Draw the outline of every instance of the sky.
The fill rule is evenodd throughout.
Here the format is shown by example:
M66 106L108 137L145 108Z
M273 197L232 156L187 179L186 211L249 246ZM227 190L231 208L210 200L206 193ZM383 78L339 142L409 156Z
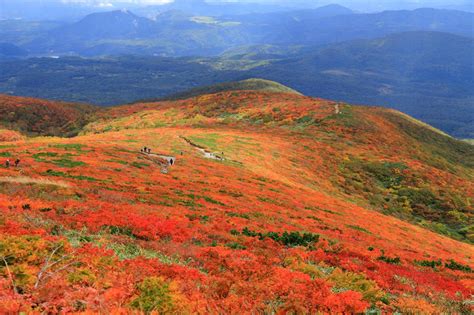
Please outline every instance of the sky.
M83 3L90 4L111 3L125 3L123 2L138 4L162 4L170 2L172 2L172 0L57 0L55 1L66 3Z
M395 5L398 3L414 3L412 4L421 3L432 3L441 5L460 4L468 4L471 0L353 0L349 1L345 0L344 2L365 3L369 3L380 2ZM113 3L123 3L125 2L137 4L161 4L171 2L174 0L49 0L54 1L68 3L91 3L91 4L104 2ZM207 2L238 2L271 3L290 3L294 1L289 0L210 0ZM328 1L312 0L298 0L294 2L307 2L309 3L328 2ZM337 0L330 1L335 3L340 2Z
M133 12L138 12L142 6L162 4L173 2L172 0L0 0L0 19L50 20L67 21L76 21L91 13L103 11L109 11L121 9L129 9ZM411 10L422 7L426 7L463 10L474 12L474 0L178 0L187 2L198 1L206 1L211 3L222 2L252 3L269 4L278 4L281 8L294 9L298 9L315 8L330 4L339 4L358 12L378 12L386 10L397 10L406 9Z
M389 9L413 9L419 7L426 7L449 8L456 8L462 6L466 7L473 4L474 0L205 0L212 3L221 2L253 3L268 4L276 4L288 7L313 8L329 4L337 3L355 10L363 12L377 11ZM39 5L55 3L72 4L80 4L85 7L96 8L102 7L104 9L111 8L118 8L128 6L159 4L163 4L173 2L173 0L0 0L0 12L2 7L5 8L7 4L25 5L25 9L30 4L34 4ZM203 1L201 0L178 0L181 1Z

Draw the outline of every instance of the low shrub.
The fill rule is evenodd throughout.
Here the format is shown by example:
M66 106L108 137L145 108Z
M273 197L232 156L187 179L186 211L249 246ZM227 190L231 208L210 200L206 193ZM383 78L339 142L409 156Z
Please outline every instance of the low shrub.
M242 234L249 237L256 237L258 236L260 240L264 240L265 238L269 238L288 247L303 246L307 247L314 243L318 242L320 237L318 234L308 233L306 232L302 233L294 231L290 232L286 232L286 231L281 234L276 232L269 232L265 233L257 232L251 230L246 227L242 230Z
M433 268L433 269L437 267L442 266L441 258L437 260L423 260L419 261L415 260L414 263L420 266L428 267Z
M472 272L472 268L471 267L467 265L463 265L451 259L450 261L449 259L449 263L445 263L445 267L452 270L456 270L468 272Z
M137 287L139 294L130 304L131 307L147 314L161 314L176 313L177 311L175 293L176 295L176 289L173 283L169 283L160 277L147 277Z
M397 264L397 265L401 263L401 261L399 257L388 257L383 254L376 259L382 261L383 261L390 264Z

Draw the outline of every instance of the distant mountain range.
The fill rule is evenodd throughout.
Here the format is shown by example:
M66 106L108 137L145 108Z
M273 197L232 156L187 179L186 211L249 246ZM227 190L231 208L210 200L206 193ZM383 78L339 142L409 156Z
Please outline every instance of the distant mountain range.
M254 13L265 13L283 11L287 11L292 9L292 5L278 5L267 3L236 2L232 1L218 3L214 2L208 2L204 0L175 0L173 2L161 5L152 5L137 7L133 9L137 14L151 18L154 18L161 13L172 10L176 10L188 12L194 15L216 16L249 14Z
M0 21L0 26L4 29L0 33L6 42L16 45L28 51L32 55L70 55L93 56L135 54L168 56L217 55L229 49L241 46L270 44L275 45L294 45L315 46L356 39L371 39L398 32L415 31L438 31L473 37L474 13L450 10L420 9L409 11L388 11L370 14L356 14L349 9L338 5L329 5L322 8L291 11L213 16L209 14L205 16L174 9L158 13L153 19L140 16L127 10L94 13L74 23L57 24L55 28L43 23ZM171 6L168 8L186 8L183 4ZM13 22L16 27L10 27Z
M91 13L125 9L132 10L138 14L144 16L151 18L160 13L171 10L183 10L198 15L209 15L216 16L228 14L238 14L261 13L280 11L287 11L294 7L303 8L309 8L313 6L309 4L298 3L293 5L290 1L285 5L277 5L261 3L240 3L231 1L218 3L214 2L208 2L201 0L174 0L173 2L161 5L142 4L131 1L79 1L37 0L0 0L0 19L19 19L31 21L46 20L51 20L67 22L73 22L78 20Z

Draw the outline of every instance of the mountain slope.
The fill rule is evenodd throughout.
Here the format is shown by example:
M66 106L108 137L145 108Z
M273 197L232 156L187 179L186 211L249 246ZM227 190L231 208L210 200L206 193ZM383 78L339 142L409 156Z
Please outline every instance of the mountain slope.
M21 159L20 168L0 168L0 254L6 261L0 268L0 296L11 302L0 305L1 312L47 312L59 309L65 312L174 312L178 313L241 312L333 312L362 313L369 310L384 312L468 313L472 310L468 301L473 293L472 274L474 251L472 245L473 227L460 228L472 222L473 210L469 200L474 194L473 147L450 138L398 112L381 108L353 107L342 103L310 98L295 94L254 91L229 91L182 100L119 106L96 113L95 119L83 129L83 134L73 138L34 138L0 145L0 156ZM166 167L161 157L152 154L173 156L176 164ZM40 276L46 261L51 263L47 277ZM144 146L151 148L152 155L139 152Z
M88 123L92 114L98 110L96 107L84 104L75 104L60 102L55 102L31 98L15 97L4 95L0 95L0 127L15 130L26 134L33 135L64 136L74 136Z
M103 113L103 119L85 127L85 132L119 131L125 129L135 129L171 126L188 126L210 128L222 125L236 125L243 129L279 127L300 132L309 138L320 139L342 152L335 154L320 148L314 150L336 163L323 166L311 166L326 171L324 175L318 173L318 178L330 177L331 173L337 173L345 181L336 181L333 185L353 196L359 196L360 200L367 200L380 211L415 222L456 238L472 240L472 207L469 201L463 197L472 194L472 185L465 183L467 189L463 194L452 184L443 187L427 179L426 186L416 183L416 178L428 178L435 173L450 171L467 181L473 181L474 148L468 144L451 138L441 132L397 112L377 108L353 107L340 103L312 99L295 94L241 91L205 95L177 102L148 103L117 107ZM369 147L375 147L380 153L367 160L357 150L370 151ZM309 186L315 176L304 175L295 181L300 185ZM365 194L368 190L375 196L385 196L385 198L373 199ZM392 151L395 146L404 153L396 155ZM460 211L458 219L454 219L452 211ZM421 169L413 165L420 162L426 166ZM370 189L361 190L363 185L371 183ZM313 174L313 168L301 172ZM369 173L368 177L361 177L360 173ZM300 160L301 166L309 162ZM346 163L345 157L352 161ZM402 171L404 175L395 175Z
M8 43L0 43L0 58L8 58L25 57L28 53L24 50L15 45Z

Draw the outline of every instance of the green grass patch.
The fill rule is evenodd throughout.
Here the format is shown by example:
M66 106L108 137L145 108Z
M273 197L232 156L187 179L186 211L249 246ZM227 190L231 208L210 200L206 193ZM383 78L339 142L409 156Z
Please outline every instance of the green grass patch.
M240 244L236 242L231 242L233 243L229 243L224 246L231 248L232 249L241 250L245 250L246 248L245 246Z
M101 180L92 177L81 175L73 175L59 171L55 171L50 169L43 173L43 175L50 176L67 178L81 180L93 182L97 182Z
M359 226L355 225L346 225L346 227L359 231L369 234L373 234L371 232Z
M202 197L205 201L210 203L219 205L223 206L226 205L221 202L216 200L215 200L210 197L206 196L202 196Z
M68 168L72 168L82 166L87 164L81 161L75 161L65 158L60 158L62 159L57 159L50 162L58 166Z
M86 146L82 144L56 144L54 145L49 145L49 147L57 148L67 150L67 151L72 150L79 152L84 152L83 148Z
M81 161L75 161L69 158L73 155L69 154L65 154L61 155L61 157L57 159L50 159L53 158L58 157L58 154L54 152L42 152L40 153L34 154L33 157L34 158L36 162L50 163L58 166L68 168L72 168L85 165L87 163L85 163Z
M48 161L44 158L57 157L58 155L58 154L54 152L40 152L42 153L37 153L32 156L35 160L35 161L39 162L43 162Z
M130 237L134 237L134 235L132 229L128 227L103 225L102 230L107 232L113 235L125 235Z
M106 162L116 163L124 165L128 165L128 162L126 161L114 159L109 159L111 160L106 160Z
M189 139L194 143L200 146L213 150L217 150L217 141L220 137L220 135L218 134L204 134L206 135L196 136L190 136Z
M135 162L137 161L133 162L132 161L131 166L141 169L145 168L150 166L151 165L143 162Z
M250 216L247 214L243 214L231 212L226 212L227 216L232 217L238 217L246 219L250 219Z

